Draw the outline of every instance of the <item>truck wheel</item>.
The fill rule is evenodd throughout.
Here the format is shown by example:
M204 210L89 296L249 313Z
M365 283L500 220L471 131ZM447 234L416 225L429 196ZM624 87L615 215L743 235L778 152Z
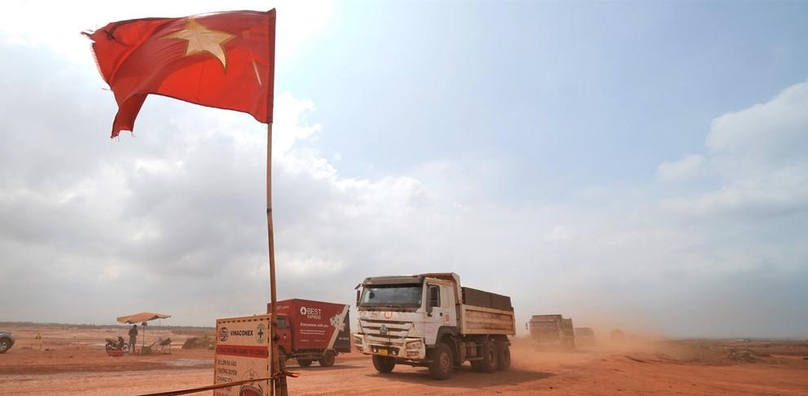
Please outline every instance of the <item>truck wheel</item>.
M497 352L498 358L497 365L497 369L503 371L509 370L511 363L511 359L509 347L508 343L505 341L498 341L497 344Z
M335 353L332 351L327 351L322 358L318 360L320 366L325 367L330 367L334 365L335 361Z
M444 380L449 378L452 372L454 366L451 349L449 347L446 343L439 343L431 352L431 359L432 361L429 365L430 376L435 379L440 380Z
M297 362L300 367L308 367L312 365L312 360L310 359L297 359Z
M395 360L390 357L381 356L377 355L373 355L372 359L374 367L379 373L386 374L392 372L396 364Z
M498 355L495 341L493 339L489 339L484 343L483 348L483 358L482 363L480 366L481 371L489 373L496 371L498 364Z

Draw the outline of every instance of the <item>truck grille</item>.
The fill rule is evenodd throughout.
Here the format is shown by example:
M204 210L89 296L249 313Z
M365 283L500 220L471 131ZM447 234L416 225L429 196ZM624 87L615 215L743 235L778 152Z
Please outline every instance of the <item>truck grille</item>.
M401 343L401 339L405 338L412 326L412 322L396 321L362 320L360 320L361 331L368 337L368 342L385 343L396 342L393 340L400 340L396 343Z

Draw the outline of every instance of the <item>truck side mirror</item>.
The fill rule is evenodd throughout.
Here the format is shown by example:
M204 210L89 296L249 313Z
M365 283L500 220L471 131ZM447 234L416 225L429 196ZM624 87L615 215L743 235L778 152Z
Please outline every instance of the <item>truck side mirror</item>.
M361 293L360 287L363 285L360 283L355 287L356 293L356 304L357 308L359 306Z

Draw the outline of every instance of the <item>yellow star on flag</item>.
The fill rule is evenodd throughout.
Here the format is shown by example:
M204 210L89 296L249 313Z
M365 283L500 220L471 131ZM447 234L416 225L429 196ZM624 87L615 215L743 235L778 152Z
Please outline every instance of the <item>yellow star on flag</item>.
M162 37L169 39L182 39L187 41L185 55L187 56L192 54L205 52L209 53L218 59L226 70L226 53L223 46L228 40L232 39L235 35L225 32L208 29L194 19L189 19L187 24L184 29Z

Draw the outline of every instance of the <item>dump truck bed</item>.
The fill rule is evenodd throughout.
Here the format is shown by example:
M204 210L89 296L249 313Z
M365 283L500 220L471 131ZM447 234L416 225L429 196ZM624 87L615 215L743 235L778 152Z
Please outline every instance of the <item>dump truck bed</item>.
M513 310L505 310L475 306L476 305L460 304L459 324L461 333L467 335L471 335L478 334L483 335L487 334L492 335L515 335L515 319Z
M515 319L510 297L467 287L462 287L462 300L459 326L463 334L490 334L515 335Z

